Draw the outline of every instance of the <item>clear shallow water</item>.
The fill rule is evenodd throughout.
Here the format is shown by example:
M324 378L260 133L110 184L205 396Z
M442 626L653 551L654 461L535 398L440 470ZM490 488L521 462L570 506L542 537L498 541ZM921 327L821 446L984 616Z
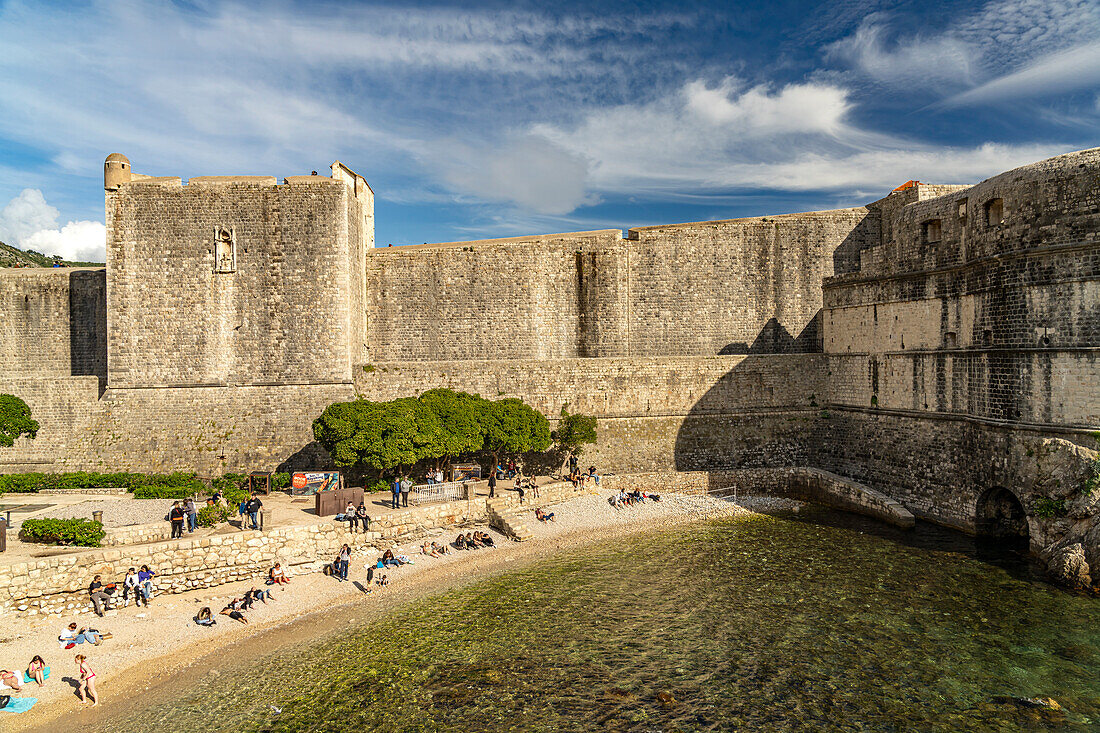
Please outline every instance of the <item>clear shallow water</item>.
M112 731L457 731L658 731L757 730L991 731L1100 729L1100 657L1100 601L1063 592L1033 579L1028 563L1010 555L978 555L970 539L931 528L906 535L833 512L815 511L798 519L711 523L600 545L401 608L386 619L346 629L209 677L108 727ZM1049 715L992 699L1004 696L1053 696L1067 713Z

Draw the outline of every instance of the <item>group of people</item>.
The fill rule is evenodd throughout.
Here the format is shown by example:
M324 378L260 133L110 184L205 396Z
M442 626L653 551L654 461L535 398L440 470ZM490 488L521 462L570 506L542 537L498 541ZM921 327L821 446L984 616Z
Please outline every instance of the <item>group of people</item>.
M459 550L469 550L483 548L491 548L495 546L492 537L486 533L479 531L464 533L459 533L453 545Z
M422 554L437 558L446 555L451 554L452 551L450 546L445 543L441 544L434 542L430 543L426 541L421 546Z
M579 461L577 455L571 454L568 460L568 473L567 478L573 485L575 489L591 480L598 487L600 484L600 476L595 466L591 466L583 473L579 468Z
M244 615L245 611L251 610L254 603L261 602L266 605L268 600L276 600L270 590L258 588L254 586L241 597L231 599L219 613L244 624L249 622ZM216 625L216 620L210 607L203 607L194 620L198 625L208 627Z
M395 478L391 485L392 495L392 508L396 509L399 505L399 499L404 507L408 507L408 502L409 494L413 485L412 481L406 476Z
M368 531L371 519L368 515L366 507L364 502L361 500L357 508L352 502L349 502L343 514L337 515L336 518L339 521L345 521L349 522L349 528L353 533L358 531L361 525L363 534Z
M130 595L133 594L135 604L148 606L154 593L154 586L152 580L157 574L146 565L141 565L140 570L130 567L123 581L122 590L123 607L129 605ZM89 596L96 614L102 617L106 611L111 610L111 603L119 588L115 582L104 582L101 575L96 574L89 585Z
M660 501L660 495L656 494L648 493L636 490L628 492L622 489L616 494L612 494L608 499L609 504L617 509L626 506L630 506L644 502L645 500Z
M246 527L255 530L260 529L259 520L259 513L262 508L263 504L259 498L258 493L253 492L249 497L241 501L238 507L238 512L241 518L241 525L242 529Z
M50 668L46 663L41 655L35 655L23 671L0 670L0 692L4 689L10 689L16 692L22 692L24 685L34 682L39 687L44 687L50 674ZM74 660L77 666L78 678L77 692L82 704L91 701L93 706L99 705L95 682L96 675L88 663L85 654L76 654Z
M189 498L183 501L176 501L170 509L167 517L171 524L171 539L182 538L185 522L189 533L193 533L197 528L197 517L198 511L193 499Z

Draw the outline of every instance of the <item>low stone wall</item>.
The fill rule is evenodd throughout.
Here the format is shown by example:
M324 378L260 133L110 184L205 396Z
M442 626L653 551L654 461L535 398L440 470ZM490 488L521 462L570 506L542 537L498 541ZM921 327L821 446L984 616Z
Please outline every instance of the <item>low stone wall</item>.
M171 526L169 522L161 521L161 522L121 527L108 527L104 528L105 535L100 544L104 547L113 547L148 543L167 540L171 540Z
M122 496L128 494L128 489L124 488L104 487L96 488L70 488L44 489L36 493L43 495L103 495Z
M343 543L355 548L388 546L399 539L421 535L429 530L487 520L485 497L418 507L383 515L371 521L371 531L352 533L343 522L326 521L261 531L244 531L207 537L153 542L139 545L117 542L113 548L85 551L0 566L0 613L33 614L62 614L89 613L91 609L87 588L93 576L100 573L105 580L121 583L127 569L146 564L157 574L156 585L160 594L178 593L252 578L261 579L275 561L281 562L288 575L314 572L334 558ZM565 483L540 487L539 498L528 493L523 506L531 508L563 501L583 492ZM143 533L171 532L166 522L111 530L116 540L138 538ZM509 506L520 506L518 493L501 489L499 501Z
M903 505L887 496L864 485L841 476L817 469L800 467L757 468L685 472L656 472L607 476L602 479L602 487L616 491L620 489L695 494L731 492L786 497L812 501L876 518L899 527L908 528L914 526L914 517Z

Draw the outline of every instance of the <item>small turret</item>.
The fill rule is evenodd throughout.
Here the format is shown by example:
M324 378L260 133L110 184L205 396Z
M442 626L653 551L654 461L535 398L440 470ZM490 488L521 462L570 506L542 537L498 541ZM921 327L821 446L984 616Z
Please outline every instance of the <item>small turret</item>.
M132 179L132 169L129 159L125 156L119 153L113 153L107 156L104 165L104 186L105 190L117 190L121 184L130 182Z

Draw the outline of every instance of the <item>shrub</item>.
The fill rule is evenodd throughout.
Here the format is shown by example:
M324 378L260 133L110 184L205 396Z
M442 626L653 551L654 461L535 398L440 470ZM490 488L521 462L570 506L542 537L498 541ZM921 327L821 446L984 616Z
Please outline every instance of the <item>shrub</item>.
M230 513L229 508L219 504L202 506L198 511L197 520L198 525L204 527L213 527L228 520Z
M377 479L370 482L366 482L365 491L366 493L387 492L391 490L391 483L383 479Z
M195 487L189 486L184 487L178 486L138 486L133 491L134 499L185 499L192 496L197 492ZM199 489L201 492L201 483Z
M272 475L272 489L285 489L289 487L291 483L291 474L288 472L278 472Z
M1050 519L1065 516L1067 511L1064 499L1054 499L1043 497L1036 500L1034 512L1039 518Z
M84 519L26 519L22 523L19 537L25 541L77 546L98 547L105 534L101 522Z
M27 493L56 489L81 489L105 487L115 487L131 489L142 486L166 486L191 487L201 491L202 483L197 480L193 472L177 472L166 474L72 472L59 474L39 473L13 474L0 476L0 492Z

